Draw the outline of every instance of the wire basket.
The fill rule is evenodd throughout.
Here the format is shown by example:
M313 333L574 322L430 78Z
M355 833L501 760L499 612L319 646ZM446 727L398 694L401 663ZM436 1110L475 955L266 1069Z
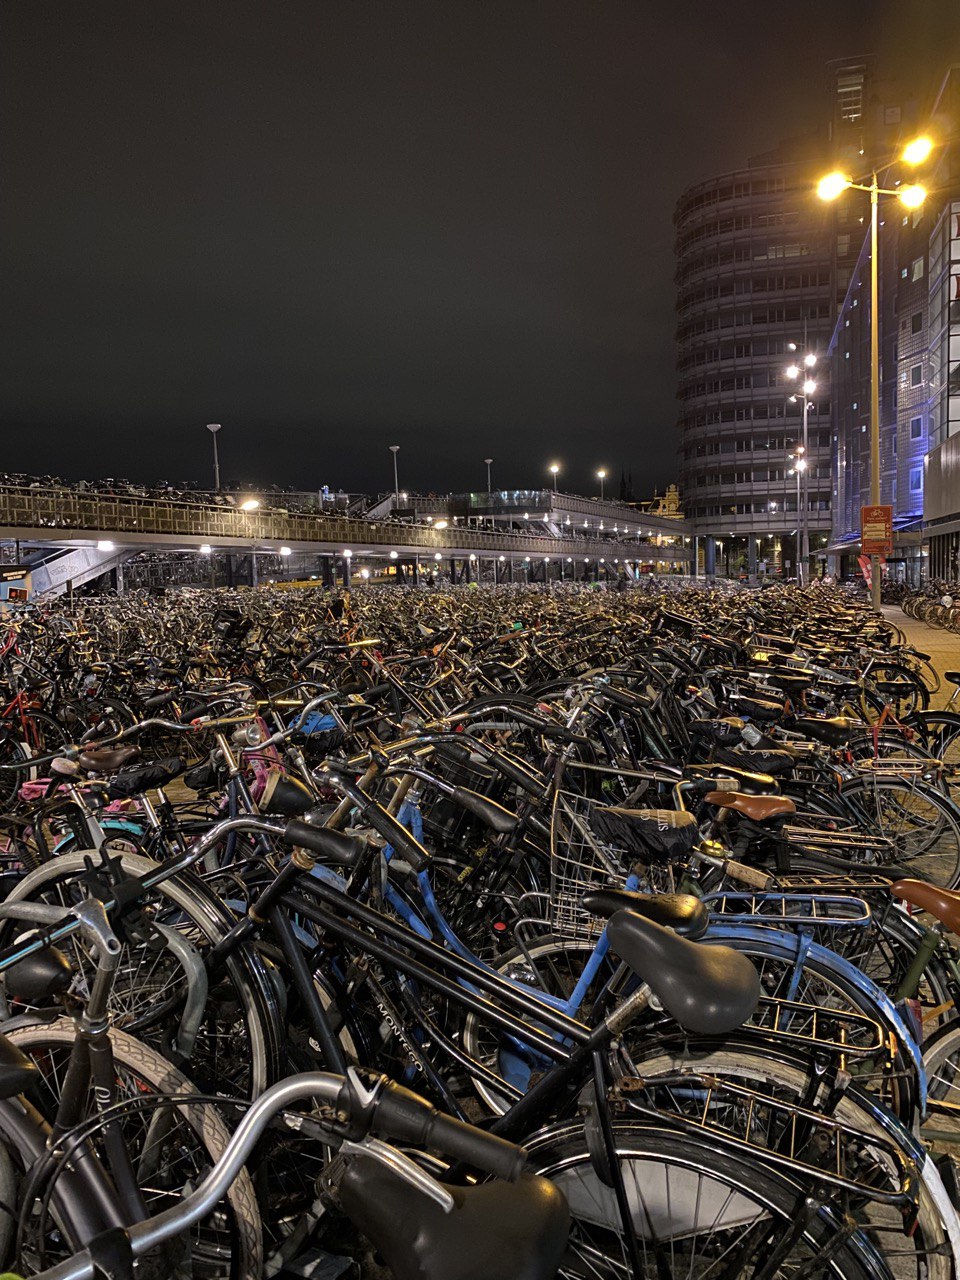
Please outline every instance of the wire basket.
M574 792L559 790L555 794L551 822L550 859L550 914L552 930L557 935L571 940L592 939L601 935L606 922L586 911L582 902L583 896L592 890L605 887L623 888L628 874L626 852L600 839L591 828L591 820L600 803Z

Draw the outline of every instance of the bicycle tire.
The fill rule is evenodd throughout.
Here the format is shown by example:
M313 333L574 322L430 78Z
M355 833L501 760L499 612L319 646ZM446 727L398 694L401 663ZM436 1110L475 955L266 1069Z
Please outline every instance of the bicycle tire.
M252 1182L246 1170L242 1170L225 1196L235 1221L229 1231L230 1247L226 1268L213 1271L194 1269L195 1258L190 1259L190 1276L228 1275L232 1280L241 1280L261 1274L263 1251L260 1217ZM197 1087L163 1057L148 1046L120 1031L111 1030L110 1036L118 1080L127 1072L136 1091L143 1092L143 1088L160 1095L198 1095ZM72 1019L63 1018L51 1023L16 1027L6 1033L10 1041L34 1060L45 1074L43 1084L33 1088L35 1097L38 1087L46 1096L39 1105L54 1104L59 1100L54 1056L59 1050L65 1060L77 1036L77 1029ZM182 1149L183 1129L190 1127L201 1143L212 1166L228 1145L230 1135L215 1107L209 1104L185 1102L177 1105L177 1143ZM211 1242L206 1247L218 1261L224 1250ZM152 1125L147 1130L148 1139L157 1131ZM142 1168L134 1159L134 1168Z
M615 1147L627 1190L645 1278L662 1276L652 1245L657 1225L666 1218L673 1235L658 1241L669 1259L667 1275L701 1275L694 1250L702 1248L707 1260L728 1255L736 1247L711 1240L721 1212L740 1213L747 1230L755 1232L755 1255L746 1259L738 1274L747 1275L770 1252L778 1233L789 1233L803 1192L789 1180L746 1158L719 1150L716 1145L681 1132L617 1119L612 1122ZM572 1122L544 1128L524 1140L533 1172L549 1178L565 1192L571 1209L571 1237L557 1280L584 1280L595 1276L620 1277L630 1274L621 1242L622 1226L614 1206L613 1191L599 1179L594 1163L594 1142L588 1139L583 1123ZM861 1232L840 1241L831 1208L822 1206L800 1231L785 1266L764 1275L769 1280L784 1280L803 1267L822 1267L802 1273L837 1280L889 1280L889 1271ZM716 1218L707 1231L697 1229L701 1205ZM832 1258L823 1255L835 1245Z
M283 1060L283 1030L275 986L262 958L251 947L237 947L226 960L226 968L231 990L239 1000L250 1054L242 1064L245 1078L218 1068L215 1048L205 1069L195 1072L204 1088L255 1097L281 1076ZM233 921L203 883L184 873L163 882L153 892L170 902L175 920L181 913L210 945L220 940ZM9 902L35 899L53 893L61 903L65 899L57 887L85 874L87 859L98 857L94 851L77 850L63 855L29 873L14 886L7 898ZM157 868L155 861L127 852L120 855L124 875L141 876ZM124 990L122 961L115 984L114 1013L125 1014L119 1000ZM139 1035L151 1037L131 1004L132 1014L128 1013L128 1026ZM75 964L82 964L82 956L74 949ZM132 999L137 992L132 978L129 984ZM196 1050L191 1060L191 1072L197 1064Z

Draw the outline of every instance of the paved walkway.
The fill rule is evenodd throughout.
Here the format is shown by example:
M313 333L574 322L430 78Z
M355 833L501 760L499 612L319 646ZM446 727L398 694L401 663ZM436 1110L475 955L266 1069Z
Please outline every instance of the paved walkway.
M930 709L941 709L954 692L954 686L942 680L943 672L948 669L960 670L960 636L908 617L898 605L886 605L882 607L882 614L906 635L908 643L922 652L930 655L931 663L941 676L941 689L931 697Z

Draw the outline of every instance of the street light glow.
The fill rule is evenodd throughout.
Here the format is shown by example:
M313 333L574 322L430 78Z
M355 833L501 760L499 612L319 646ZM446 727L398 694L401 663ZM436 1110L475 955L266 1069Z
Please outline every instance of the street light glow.
M934 146L933 140L928 135L921 135L908 143L905 147L901 157L904 162L912 166L922 164L929 158Z
M807 353L804 358L804 363L807 368L812 368L816 365L817 359L816 355L812 353Z
M817 193L820 199L827 201L831 201L839 197L843 191L852 186L852 180L846 175L838 171L834 171L824 176L819 182L817 188Z
M812 395L816 390L817 384L813 379L807 378L803 384L803 390L805 395Z
M790 364L785 370L785 374L788 379L793 380L799 376L799 367L795 364Z
M292 554L291 547L283 545L279 549L279 555L283 557L287 557Z
M897 193L900 201L907 209L916 209L920 207L925 200L927 193L925 188L919 184L912 184L900 188Z
M245 512L251 512L258 509L260 506L260 500L251 497L244 500L240 505L240 509Z
M558 464L554 463L549 466L549 470L552 475L557 475L560 469Z
M199 548L199 553L203 555L210 555L212 552L212 547L208 544L202 544Z

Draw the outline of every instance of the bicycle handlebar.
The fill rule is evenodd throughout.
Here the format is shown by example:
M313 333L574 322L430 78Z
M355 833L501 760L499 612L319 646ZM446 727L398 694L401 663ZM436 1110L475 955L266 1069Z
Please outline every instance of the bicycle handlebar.
M382 1078L367 1086L355 1075L349 1078L322 1072L310 1072L288 1078L271 1087L247 1111L215 1165L193 1192L153 1218L133 1224L126 1232L133 1257L140 1257L205 1217L229 1190L273 1117L305 1099L313 1099L328 1107L347 1111L353 1123L389 1138L432 1146L454 1160L463 1160L494 1176L515 1180L523 1170L526 1161L525 1152L507 1141L438 1112L430 1103ZM92 1280L97 1271L88 1248L37 1275L34 1280Z

